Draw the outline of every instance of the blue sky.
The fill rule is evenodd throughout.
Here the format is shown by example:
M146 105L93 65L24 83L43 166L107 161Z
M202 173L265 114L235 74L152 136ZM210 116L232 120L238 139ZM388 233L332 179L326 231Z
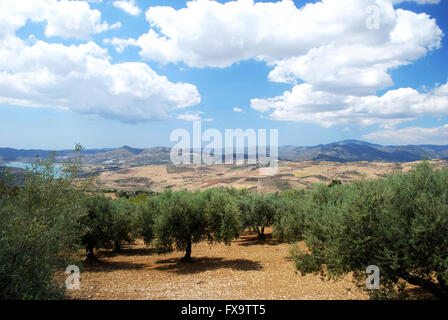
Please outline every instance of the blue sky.
M348 139L358 139L383 144L448 144L448 46L445 34L448 30L448 3L444 0L395 1L377 0L269 1L193 1L187 6L186 1L68 1L46 0L21 1L5 0L0 5L0 125L0 147L58 149L70 149L78 141L88 148L116 147L126 145L137 147L170 146L170 132L177 128L193 129L191 120L201 118L203 128L230 128L279 129L279 145L314 145ZM378 27L368 28L365 21L378 18ZM377 17L367 12L371 6L378 10Z

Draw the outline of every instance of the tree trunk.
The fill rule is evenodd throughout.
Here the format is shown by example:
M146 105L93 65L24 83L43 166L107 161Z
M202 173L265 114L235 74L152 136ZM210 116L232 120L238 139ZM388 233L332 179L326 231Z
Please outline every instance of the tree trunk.
M264 227L256 227L258 235L258 239L260 240L264 240Z
M447 299L448 297L448 284L439 276L437 276L437 278L439 285L441 289L444 293L445 295L445 299Z
M86 261L92 262L96 260L96 258L94 254L94 250L93 245L89 244L86 247Z
M121 246L120 241L114 241L114 252L120 252L121 250Z
M193 260L191 259L192 243L191 237L190 237L187 243L186 252L185 256L181 259L184 262L192 262Z

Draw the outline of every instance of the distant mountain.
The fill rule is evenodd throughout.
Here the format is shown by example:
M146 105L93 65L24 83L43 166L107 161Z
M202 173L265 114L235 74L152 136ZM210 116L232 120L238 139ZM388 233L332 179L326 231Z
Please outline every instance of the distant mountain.
M48 159L51 152L55 152L55 156L60 159L69 157L73 155L73 150L60 150L58 151L50 150L32 149L28 150L8 148L0 148L0 163L17 162L23 162L27 163L33 161L38 157L41 159ZM97 149L83 150L81 155L85 156L104 152L109 151L114 149L108 149Z
M279 148L279 159L291 161L332 161L339 162L362 161L397 162L405 162L422 160L427 159L448 159L448 146L425 145L419 146L410 145L408 146L383 146L356 140L347 140L345 141L337 142L324 145L320 145L309 147L303 147L285 146Z
M422 160L427 159L448 159L448 146L430 145L386 146L378 145L356 140L348 140L327 144L307 147L301 146L285 146L279 147L279 160L292 161L332 161L339 162L362 161L397 162L405 162ZM139 166L154 164L170 164L170 148L164 147L156 147L145 149L134 148L127 146L118 148L83 150L81 156L83 163L90 164L112 166L116 165ZM20 150L9 148L0 148L0 163L15 162L30 162L34 160L36 155L43 159L48 158L50 150ZM73 155L73 151L69 150L63 150L61 151L56 151L56 160L61 161Z
M128 146L124 146L119 148L91 154L86 154L82 153L81 156L84 163L89 164L104 164L109 165L111 164L116 165L123 164L127 164L131 158L140 153L145 149L140 149L132 148Z
M163 147L155 147L153 148L145 149L140 153L133 157L131 161L132 165L143 165L148 163L153 164L170 164L170 154L171 148Z
M124 146L118 149L129 151L128 152L135 155L140 153L146 149L144 149L132 148L132 147L125 145L127 146Z

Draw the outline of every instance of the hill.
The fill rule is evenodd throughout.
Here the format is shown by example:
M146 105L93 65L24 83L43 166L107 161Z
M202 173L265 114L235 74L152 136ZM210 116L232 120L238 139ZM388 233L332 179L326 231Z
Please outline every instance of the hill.
M279 146L279 160L299 162L304 161L322 161L345 162L365 161L386 162L405 162L434 159L448 159L448 145L441 146L435 145L383 146L356 140L348 140L338 142L313 146ZM164 147L155 147L144 149L133 148L128 146L117 148L83 150L81 156L84 163L91 165L105 165L112 166L116 165L139 166L154 164L170 164L170 148ZM0 163L15 162L30 162L34 160L36 155L43 159L48 158L50 150L19 150L11 148L0 148ZM55 151L57 161L61 161L73 155L71 150Z
M448 146L427 145L389 146L383 146L355 140L347 140L345 141L337 142L324 145L320 145L309 147L284 146L279 148L279 159L290 161L323 161L346 162L360 161L393 162L405 162L434 159L448 159Z

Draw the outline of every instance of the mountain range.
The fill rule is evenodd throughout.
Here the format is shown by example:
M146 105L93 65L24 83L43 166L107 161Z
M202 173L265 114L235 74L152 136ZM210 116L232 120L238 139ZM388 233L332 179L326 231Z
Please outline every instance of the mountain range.
M313 146L280 146L278 152L278 160L293 161L327 161L342 162L363 161L394 162L405 162L429 159L448 159L448 145L418 145L396 146L384 146L356 140L347 140L338 142ZM111 148L83 150L80 155L83 163L89 165L123 166L140 166L152 164L170 164L170 148L164 147L155 147L144 149L134 148L127 146L118 148ZM48 158L51 150L24 150L9 148L0 148L0 163L17 162L32 162L37 156L42 159ZM60 150L55 152L55 162L61 162L73 155L73 150Z

